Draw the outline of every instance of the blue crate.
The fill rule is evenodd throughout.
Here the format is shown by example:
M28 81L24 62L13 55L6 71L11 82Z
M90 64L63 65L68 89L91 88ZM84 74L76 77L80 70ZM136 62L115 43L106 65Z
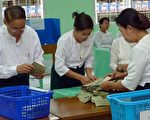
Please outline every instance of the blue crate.
M44 92L36 90L30 89L29 86L12 86L14 87L10 87L0 88L0 116L4 116L13 120L28 120L45 117L49 115L50 109L50 98L52 94L52 92L50 91Z
M146 89L148 90L142 90L130 92L127 92L115 94L108 95L107 98L108 99L110 103L112 116L112 120L140 120L140 113L141 111L145 111L150 110L150 89Z

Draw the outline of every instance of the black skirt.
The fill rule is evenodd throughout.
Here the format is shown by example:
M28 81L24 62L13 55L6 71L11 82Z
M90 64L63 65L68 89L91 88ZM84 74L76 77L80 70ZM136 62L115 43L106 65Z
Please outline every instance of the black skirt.
M51 90L65 88L73 87L77 86L81 86L82 85L81 81L68 77L64 75L60 77L55 70L55 68L53 64L51 71ZM73 71L82 75L85 75L84 66L83 64L82 67L77 67L76 69L70 68L69 69Z
M12 86L25 85L29 85L29 75L27 74L18 74L18 75L10 77L11 78L5 79L0 79L0 88L5 87Z

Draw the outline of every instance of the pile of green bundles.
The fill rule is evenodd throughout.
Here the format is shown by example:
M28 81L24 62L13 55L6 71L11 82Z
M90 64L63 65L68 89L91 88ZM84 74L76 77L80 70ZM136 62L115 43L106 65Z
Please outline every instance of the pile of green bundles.
M101 90L100 84L101 84L103 80L101 79L99 79L86 85L83 85L81 88L81 90L78 96L79 100L83 102L84 103L86 103L90 101L93 103L95 103L96 106L100 106L107 105L109 104L107 100L106 99L106 95L107 97L108 93ZM106 81L105 79L104 81Z

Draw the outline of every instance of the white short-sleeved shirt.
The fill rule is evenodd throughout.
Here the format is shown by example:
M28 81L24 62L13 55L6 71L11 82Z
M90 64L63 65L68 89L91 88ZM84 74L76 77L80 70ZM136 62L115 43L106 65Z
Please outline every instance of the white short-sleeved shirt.
M113 41L110 53L111 53L110 60L110 66L113 71L116 71L116 66L117 68L118 64L129 64L131 52L132 48L138 43L129 43L125 41L124 37L120 37L114 40Z
M94 39L94 45L99 48L100 47L105 47L103 48L108 47L110 48L111 46L113 41L113 37L111 33L107 31L105 32L107 33L101 32L103 31L99 31L97 32L93 35L92 39Z
M4 25L0 27L0 78L8 78L18 74L16 70L16 67L19 65L27 63L30 64L34 61L38 62L38 63L42 64L43 60L43 53L44 53L41 47L41 46L38 35L37 34L31 27L27 26L25 26L25 29L21 36L20 40L16 44L16 39L8 33L7 27L8 26Z
M85 62L85 68L88 67L92 68L93 59L92 52L93 42L90 35L86 41L85 41L81 43L78 43L75 39L73 35L73 30L71 31L66 33L60 37L57 43L57 49L55 55L55 69L57 73L61 76L65 74L69 71L69 68L77 68L77 66L81 67Z
M130 61L128 68L128 74L124 79L122 82L123 86L124 86L130 90L135 90L138 85L143 86L147 83L150 83L150 34L146 34L148 35L144 36L132 50Z

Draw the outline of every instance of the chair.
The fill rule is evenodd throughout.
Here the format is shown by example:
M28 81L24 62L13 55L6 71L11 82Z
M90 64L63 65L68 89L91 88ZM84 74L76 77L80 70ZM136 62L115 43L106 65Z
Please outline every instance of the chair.
M93 49L94 51L94 57L93 55L94 59L94 74L96 77L100 77L101 78L106 77L104 76L112 71L110 67L110 50L106 48L95 48Z

